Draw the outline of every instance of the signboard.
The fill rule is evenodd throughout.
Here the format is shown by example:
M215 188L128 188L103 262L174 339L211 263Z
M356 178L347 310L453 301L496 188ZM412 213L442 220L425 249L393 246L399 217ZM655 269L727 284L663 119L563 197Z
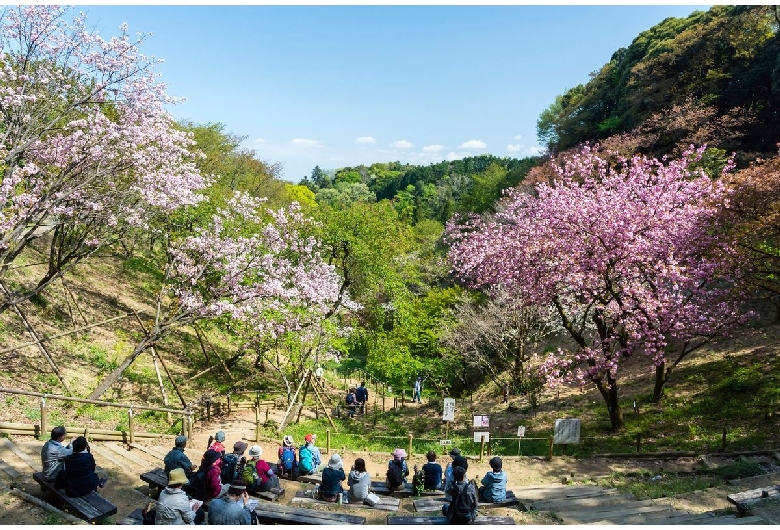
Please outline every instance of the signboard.
M440 439L439 444L443 446L448 445L452 445L452 441L450 440L441 440Z
M483 415L478 416L474 415L476 416L473 416L473 428L489 427L489 416L481 416Z
M447 421L454 421L455 417L455 398L444 398L443 415L442 420Z
M485 442L489 442L490 437L490 433L488 432L474 432L473 435L474 436L473 441L476 442L481 442L483 436Z
M522 438L525 434L525 426L518 426L517 436Z
M558 419L555 422L553 443L557 444L577 444L580 440L580 419Z

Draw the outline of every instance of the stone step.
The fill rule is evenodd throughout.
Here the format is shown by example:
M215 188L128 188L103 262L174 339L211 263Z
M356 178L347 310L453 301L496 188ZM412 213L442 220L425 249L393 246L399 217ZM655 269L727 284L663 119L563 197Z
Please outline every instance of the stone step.
M602 496L562 499L535 500L531 502L531 508L540 511L554 511L558 509L573 506L586 507L599 506L605 504L620 504L637 500L633 494L606 494Z

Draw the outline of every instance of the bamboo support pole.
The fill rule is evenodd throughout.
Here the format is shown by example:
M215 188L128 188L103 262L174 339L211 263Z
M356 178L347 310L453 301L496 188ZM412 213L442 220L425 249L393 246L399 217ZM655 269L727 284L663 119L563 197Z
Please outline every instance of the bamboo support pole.
M46 435L47 430L47 413L46 398L42 396L40 403L40 407L41 417L40 424L41 438L44 439Z
M78 518L60 510L42 500L16 488L12 484L10 493L51 513L52 513L64 520L74 524L88 525L87 521Z
M408 452L408 458L411 458L413 455L412 449L413 445L413 437L412 433L408 433L408 449L407 454Z
M259 413L259 409L257 406L255 409L255 441L258 442L260 441L260 424Z
M330 455L331 439L331 432L328 428L326 431L326 454Z
M133 412L132 407L128 409L128 422L129 438L129 442L131 443L135 443L134 428L134 423Z

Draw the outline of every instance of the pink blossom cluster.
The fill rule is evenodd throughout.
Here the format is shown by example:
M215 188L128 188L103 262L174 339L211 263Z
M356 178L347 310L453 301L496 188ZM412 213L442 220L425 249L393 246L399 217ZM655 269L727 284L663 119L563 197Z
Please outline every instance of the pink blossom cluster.
M339 308L355 310L358 306L340 291L341 281L334 267L326 262L320 254L320 243L316 238L304 235L302 231L310 221L304 217L298 204L268 212L272 221L263 223L256 213L257 200L242 194L237 194L227 208L217 211L208 227L196 230L194 234L174 243L170 251L170 265L167 276L171 291L179 301L179 316L173 319L229 317L245 324L257 335L274 338L288 332L298 332L332 314Z
M519 303L544 306L551 303L556 309L561 323L578 345L575 350L551 353L542 368L549 382L614 382L622 362L636 352L646 353L655 368L696 341L714 337L745 318L727 294L739 272L734 265L734 245L717 225L717 212L728 203L728 190L692 165L700 158L704 148L686 151L680 160L662 161L639 156L609 160L594 146L587 146L555 168L558 178L549 185L540 183L533 194L511 189L495 216L451 222L447 231L451 246L449 257L453 273L477 288L500 285L513 293Z
M107 40L87 29L83 13L68 21L68 9L58 6L31 5L5 8L0 23L0 52L4 58L0 71L0 161L2 173L0 188L0 259L5 265L44 228L78 226L89 251L109 240L119 227L144 226L151 216L203 200L198 192L208 184L196 168L192 135L179 130L164 106L177 101L168 96L153 67L159 62L139 52L143 35L132 41L123 25L120 36Z

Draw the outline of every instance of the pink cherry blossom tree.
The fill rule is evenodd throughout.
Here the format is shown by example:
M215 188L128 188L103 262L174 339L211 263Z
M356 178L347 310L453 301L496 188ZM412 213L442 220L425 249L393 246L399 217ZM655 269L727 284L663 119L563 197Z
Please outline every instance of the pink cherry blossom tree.
M87 28L84 15L69 16L69 10L60 6L5 6L0 16L0 199L0 284L8 288L0 302L0 312L39 293L77 263L113 241L127 229L146 226L149 219L203 199L197 192L208 184L194 166L191 135L180 131L164 106L178 102L167 95L153 68L161 61L146 56L138 49L145 37L131 38L124 25L119 36L107 40ZM38 278L30 285L7 282L9 272L20 254L33 247L44 257L41 267L27 269L25 278Z
M541 305L552 304L576 347L551 353L544 364L548 384L593 382L605 401L613 429L624 426L617 387L621 365L637 353L646 355L655 374L658 397L674 366L690 353L742 320L735 301L728 299L729 288L739 274L731 259L734 246L717 226L717 213L729 199L725 187L694 167L704 149L686 151L680 160L668 161L641 157L609 159L595 147L585 146L581 152L553 166L558 176L551 184L539 184L533 194L510 189L501 210L492 217L475 218L447 227L451 246L449 255L453 272L475 287L501 285L523 303Z
M341 281L333 266L326 263L320 254L320 241L306 234L306 227L311 221L303 216L297 203L281 209L262 212L261 205L264 201L238 192L225 208L218 209L208 226L195 229L194 233L170 244L164 280L158 294L154 319L147 327L145 335L133 351L89 396L96 400L112 385L139 355L173 330L203 320L224 317L241 324L242 335L247 342L265 337L273 338L297 333L304 335L312 324L335 315L341 310L351 310L357 307L340 288Z

